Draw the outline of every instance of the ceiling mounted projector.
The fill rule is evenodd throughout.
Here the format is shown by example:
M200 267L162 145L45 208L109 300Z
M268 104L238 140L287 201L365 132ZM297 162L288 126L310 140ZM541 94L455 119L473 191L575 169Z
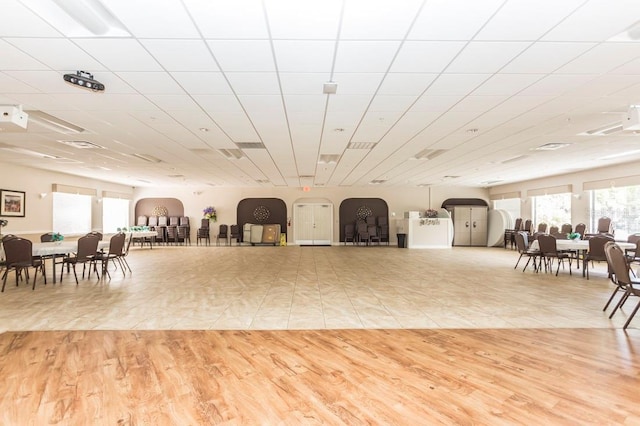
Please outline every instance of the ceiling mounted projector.
M65 74L63 77L64 80L72 84L95 91L105 91L105 86L101 83L93 79L93 75L87 72L81 71L77 71L76 74Z

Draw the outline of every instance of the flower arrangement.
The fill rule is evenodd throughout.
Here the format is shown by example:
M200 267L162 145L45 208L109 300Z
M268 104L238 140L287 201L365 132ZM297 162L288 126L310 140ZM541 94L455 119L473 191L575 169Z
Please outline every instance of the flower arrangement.
M60 242L64 240L64 236L59 233L54 233L52 236L52 241L55 242Z
M580 233L572 232L566 235L568 239L573 240L580 239L581 237Z
M217 218L217 213L215 207L211 206L209 206L204 209L203 210L204 217L214 222L216 222Z
M425 217L428 218L437 218L438 216L438 211L430 208L425 211Z

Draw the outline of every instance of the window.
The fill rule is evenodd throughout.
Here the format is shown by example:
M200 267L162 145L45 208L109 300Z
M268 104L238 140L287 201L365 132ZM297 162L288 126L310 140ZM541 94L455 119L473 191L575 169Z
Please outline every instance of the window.
M91 208L91 196L74 194L59 192L53 192L52 198L53 208L53 227L52 231L67 235L71 234L82 235L91 231L91 219L92 215Z
M494 200L493 205L494 209L499 210L504 210L508 212L511 216L512 222L514 225L517 218L521 218L521 202L520 198L512 198L506 199Z
M547 232L551 226L560 226L565 223L571 223L571 193L561 193L559 194L545 195L533 197L533 220L536 227L541 223L545 223L548 225Z
M596 232L599 217L610 217L612 221L616 239L625 239L631 234L640 232L640 186L630 186L592 190L590 200L590 232Z
M129 227L129 206L130 200L126 199L116 198L104 197L102 201L103 213L102 212L103 230L104 233L117 233L118 228Z

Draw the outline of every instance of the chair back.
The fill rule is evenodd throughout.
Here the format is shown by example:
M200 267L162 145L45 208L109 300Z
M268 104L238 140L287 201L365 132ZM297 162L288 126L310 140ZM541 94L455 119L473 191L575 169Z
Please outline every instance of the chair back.
M573 232L573 229L571 224L567 223L563 224L562 224L560 229L560 233L564 234L568 234Z
M209 219L204 218L202 219L201 220L201 228L206 228L208 229L210 225L210 223Z
M219 226L219 230L218 237L221 238L227 238L228 234L228 225L224 224L220 224Z
M631 283L631 279L629 275L629 269L623 250L614 242L608 242L605 246L605 255L610 269L615 277L616 284L623 286Z
M522 225L522 218L516 218L515 223L513 229L519 232Z
M240 238L240 229L239 225L235 224L234 224L230 226L230 238L233 239L235 238L238 239Z
M584 237L586 230L586 225L583 223L578 223L575 228L575 232L581 235L581 238L585 238Z
M148 226L153 227L157 226L158 224L158 217L156 216L150 216L148 219Z
M159 216L158 219L158 225L156 226L167 226L168 222L168 220L167 216Z
M554 225L549 228L549 234L553 234L554 235L559 233L559 227Z
M8 240L18 238L16 235L12 234L8 234L3 236L2 241L3 243Z
M78 239L78 247L76 257L79 260L90 260L96 253L98 248L99 240L95 235L88 234Z
M169 226L178 226L179 224L179 217L169 217Z
M547 233L547 224L545 223L540 223L539 225L538 223L537 232Z
M516 244L517 251L522 254L522 253L526 252L529 248L528 236L526 232L521 231L517 232L516 232L514 236Z
M387 225L388 225L388 217L386 216L378 216L377 218L377 222L378 226Z
M539 249L541 253L545 255L556 256L558 252L557 251L556 238L552 235L544 234L540 234L537 239L538 239Z
M588 240L589 244L589 249L588 256L589 260L596 260L605 261L607 260L604 248L607 242L613 242L614 239L607 236L600 235L592 237Z
M182 226L189 226L189 217L184 217L184 216L179 218L179 225Z
M526 219L528 220L525 220L524 225L522 230L528 233L531 233L532 222L530 219Z
M100 241L102 241L103 237L103 234L99 232L95 231L93 231L89 233L86 235L91 236L95 236Z
M612 226L612 222L610 218L606 217L602 217L598 219L597 233L607 233L611 234L613 233Z
M370 238L372 237L375 238L379 235L378 234L377 227L374 225L369 225L367 228L367 232Z
M638 241L640 240L640 234L632 234L628 236L627 242L634 244Z
M110 238L109 247L109 253L111 254L122 255L123 253L126 238L125 234L120 232L114 235Z
M147 224L147 216L143 215L140 216L139 215L136 222L136 226L146 226Z
M5 254L6 265L9 267L16 264L32 264L32 243L30 240L18 237L7 239L3 239L3 243Z
M54 241L54 233L50 232L51 233L46 233L41 235L40 237L40 241L43 242L50 242Z

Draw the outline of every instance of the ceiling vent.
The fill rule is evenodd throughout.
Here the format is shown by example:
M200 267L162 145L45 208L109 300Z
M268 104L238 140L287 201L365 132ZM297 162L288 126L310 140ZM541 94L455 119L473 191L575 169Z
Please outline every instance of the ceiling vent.
M571 145L570 143L549 143L542 145L532 149L534 150L541 151L552 151L567 147Z
M38 110L25 111L29 114L29 122L36 124L49 130L64 134L76 134L84 132L84 128L80 127L54 116Z
M218 149L218 152L224 156L226 158L231 160L235 160L243 158L244 156L243 152L239 149Z
M260 184L267 184L271 182L267 179L257 179L256 182Z
M336 164L340 158L340 154L321 154L318 163L321 164Z
M98 145L88 141L78 140L58 140L58 142L71 146L78 149L105 149L105 147Z
M502 161L501 164L507 164L525 159L529 157L528 155L517 155L519 156L512 157Z
M424 149L415 155L410 159L421 160L431 160L441 155L447 151L448 150L440 149Z
M370 150L374 148L377 144L376 142L352 142L348 144L347 149L357 149Z
M376 179L369 182L369 183L373 185L378 185L387 182L387 180L383 179Z
M261 142L237 142L239 143L235 143L238 148L243 150L248 149L266 149L265 145Z
M624 130L622 121L615 121L617 122L610 123L578 134L584 136L604 136L619 132Z

